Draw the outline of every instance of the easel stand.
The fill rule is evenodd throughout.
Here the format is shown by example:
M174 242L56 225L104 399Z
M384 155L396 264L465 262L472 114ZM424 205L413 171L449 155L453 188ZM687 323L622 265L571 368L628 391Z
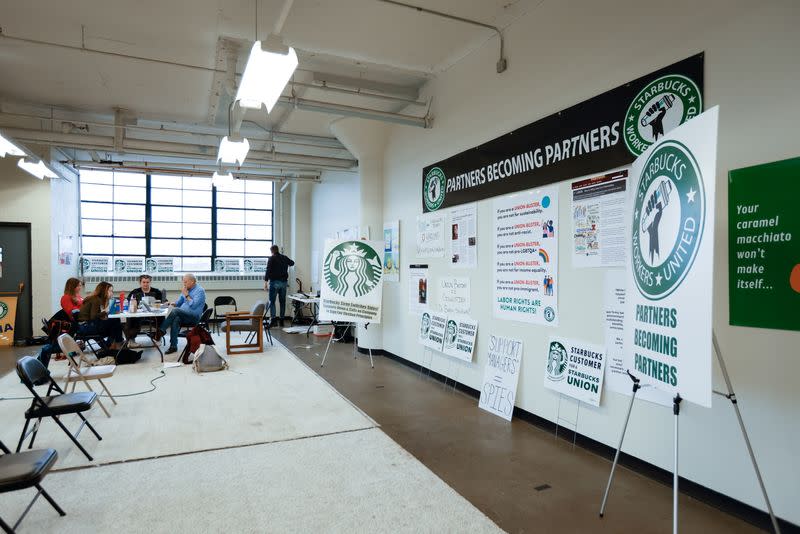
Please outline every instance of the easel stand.
M334 327L334 331L329 338L323 358L321 363L321 367L324 367L325 361L332 342L334 337L335 331ZM368 348L371 366L374 370L374 362L373 358L372 349ZM353 323L348 324L342 337L344 337L349 329L355 324ZM354 350L354 359L356 359L358 352L356 347ZM370 323L365 323L363 328L367 329L369 324Z
M712 333L713 347L723 375L728 394L716 390L712 392L730 400L733 405L751 461L765 501L775 534L780 534L781 530L771 504L739 408L737 399L720 350L716 334ZM628 371L626 371L633 382L632 394L624 424L601 506L599 516L603 517L615 471L637 391L641 388L640 380ZM673 533L678 533L678 420L681 398L679 394L673 400L674 428L674 461L673 484Z

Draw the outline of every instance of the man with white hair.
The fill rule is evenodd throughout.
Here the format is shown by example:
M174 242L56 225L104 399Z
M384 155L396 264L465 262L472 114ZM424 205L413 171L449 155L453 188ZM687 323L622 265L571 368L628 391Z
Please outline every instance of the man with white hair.
M182 277L183 286L180 297L178 298L166 319L159 327L154 338L157 342L170 330L170 345L165 354L170 354L177 351L178 334L182 326L196 325L204 311L206 298L205 290L197 284L196 277L189 272Z

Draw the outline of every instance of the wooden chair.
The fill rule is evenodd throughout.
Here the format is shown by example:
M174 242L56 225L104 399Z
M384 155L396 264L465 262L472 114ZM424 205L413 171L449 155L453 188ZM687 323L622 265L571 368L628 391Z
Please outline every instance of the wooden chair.
M264 301L258 300L254 305L249 312L230 312L225 315L226 348L228 355L254 353L263 352L263 321L266 305ZM243 344L231 345L231 332L248 332Z
M94 391L89 382L91 380L97 380L114 405L118 404L103 380L103 379L113 377L117 365L102 365L98 366L82 365L88 358L81 350L76 341L68 334L62 334L58 339L58 344L62 351L67 357L69 366L67 372L64 376L64 390L67 391L69 384L72 383L72 392L74 392L77 382L83 382L90 391ZM98 396L97 401L104 413L110 418L110 414Z

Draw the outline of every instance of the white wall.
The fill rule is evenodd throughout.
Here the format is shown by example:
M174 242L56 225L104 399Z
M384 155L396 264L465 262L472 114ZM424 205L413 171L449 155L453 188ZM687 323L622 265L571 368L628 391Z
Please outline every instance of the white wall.
M310 208L310 222L311 226L310 243L313 258L321 258L326 237L333 236L337 230L360 225L360 186L359 174L355 172L325 171L321 177L321 183L312 185ZM319 281L315 280L312 285L315 290L319 288ZM372 235L375 236L378 229L371 229ZM320 267L311 270L318 274Z
M546 2L518 20L505 32L509 71L496 75L497 41L493 40L429 83L425 97L433 97L434 128L427 130L393 127L384 161L384 219L401 219L402 268L411 263L430 263L432 288L440 276L454 274L444 259L416 260L413 229L420 206L421 168L686 57L705 50L705 107L720 106L715 259L717 263L714 298L715 326L777 514L800 525L800 465L795 444L800 440L800 418L796 413L800 392L796 385L800 370L797 333L728 327L727 296L727 172L731 169L800 155L797 137L800 109L797 98L800 81L800 10L793 0L763 2L678 0L670 5L619 0L612 2ZM472 315L479 320L479 346L474 364L454 365L439 357L432 368L479 389L486 357L486 336L489 332L523 338L525 346L516 406L554 421L559 397L542 386L546 340L554 332L596 343L604 343L600 313L603 270L572 270L568 239L560 242L560 328L552 329L491 318L492 224L489 200L478 203L479 267L474 271L457 271L472 276ZM746 503L765 509L730 403L717 397L711 410L687 404L681 417L681 475ZM624 450L658 466L672 469L672 410L641 402L634 408ZM416 341L417 318L408 313L407 280L384 286L383 348L418 363L422 352ZM577 431L615 447L629 398L606 391L600 408L582 407ZM569 221L568 186L561 183L561 222ZM715 387L723 388L718 367L714 364ZM606 480L598 480L598 498Z

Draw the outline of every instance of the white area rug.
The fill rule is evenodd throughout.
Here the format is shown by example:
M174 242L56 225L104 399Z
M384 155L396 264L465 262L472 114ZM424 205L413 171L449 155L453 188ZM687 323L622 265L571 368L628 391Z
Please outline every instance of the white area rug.
M373 422L282 346L277 344L261 354L230 356L230 370L199 375L188 366L166 369L166 376L156 381L157 389L151 393L119 399L115 407L108 398L101 398L113 417L107 418L96 405L87 417L104 439L99 442L87 427L80 433L79 440L99 464L235 446L279 441L373 427ZM105 381L113 395L150 390L150 380L159 375L161 366L157 351L148 349L139 363L118 367L115 376ZM43 419L34 447L53 447L60 453L56 469L90 465L86 458L51 419ZM0 403L0 437L10 449L15 450L24 422L23 414L31 401L5 400ZM30 396L13 371L0 380L0 397ZM54 376L63 375L67 365L51 360L50 369ZM68 428L75 430L80 422L75 415L61 418ZM126 499L123 491L114 494L113 499ZM224 350L224 339L217 339L218 346ZM80 383L75 391L86 391L85 386ZM177 355L173 354L166 358L173 361ZM99 384L92 384L94 390L99 391ZM39 388L43 395L47 388Z
M41 498L21 526L20 532L209 533L282 532L502 532L495 524L377 428L322 437L134 462L50 474L42 484L68 514L62 518ZM29 490L4 495L0 505L0 513L7 519L17 516L33 493Z

